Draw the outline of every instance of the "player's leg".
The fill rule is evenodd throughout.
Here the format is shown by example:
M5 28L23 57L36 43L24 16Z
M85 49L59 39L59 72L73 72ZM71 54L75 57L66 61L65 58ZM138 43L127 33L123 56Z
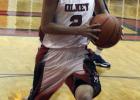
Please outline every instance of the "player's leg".
M91 75L87 77L86 81L85 81L78 79L75 81L75 86L77 84L75 91L75 96L76 100L92 100L92 98L96 97L101 91L101 87L98 74L97 75L93 74L95 75Z
M36 69L34 75L33 87L30 94L28 98L28 100L49 100L54 93L55 92L62 86L62 82L56 85L48 92L47 93L44 89L42 92L41 88L43 80L43 75L44 77L43 73L44 69L43 65L44 67L44 63L39 63L41 64L36 64L39 66L36 66ZM47 85L47 82L46 83Z
M73 94L77 100L92 100L92 98L97 96L101 91L101 87L99 79L99 76L97 72L96 71L96 67L92 60L90 59L89 61L89 58L86 58L84 61L84 67L85 71L79 72L77 72L72 75L66 80L66 83L69 87ZM85 72L86 70L86 74Z
M63 82L59 83L61 84L56 84L58 85L54 86L53 90L52 88L51 91L47 92L44 90L45 91L41 91L36 95L35 99L32 100L49 100L54 93L62 86Z
M68 78L70 79L66 81L66 83L75 97L76 99L77 100L92 100L92 98L96 97L101 91L101 86L99 81L91 82L90 82L88 78L82 79L84 78L80 78L82 77L83 77L83 75L80 77L79 76L78 74L78 76L79 78L78 79L76 74L72 77L70 78L72 79ZM98 78L99 77L95 77L96 81ZM85 77L85 74L84 76ZM96 82L98 83L95 83Z
M44 73L45 61L43 60L44 56L48 51L48 48L47 48L43 46L41 46L38 51L37 55L36 56L36 63L35 61L36 65L34 71L33 86L31 90L30 94L28 98L28 100L49 100L49 99L55 91L57 91L58 88L61 87L62 83L61 81L60 83L55 85L50 91L46 93L45 91L41 91L42 82L43 82Z
M33 86L31 90L29 95L28 100L34 100L34 98L36 95L39 89L41 84L43 71L44 69L44 64L46 63L41 62L45 54L47 53L48 49L43 46L41 46L38 50L35 61L34 75L33 80Z
M84 81L82 79L80 79L80 77L82 77L83 78L83 76L82 75L80 75L80 73L75 73L71 75L71 76L66 79L66 83L67 85L70 89L73 94L74 95L76 100L91 100L93 96L94 93L93 93L93 87L91 85L89 85ZM77 78L78 76L79 78ZM79 76L80 75L80 77ZM85 75L84 76L85 76Z
M83 84L83 82L80 82L81 85L77 86L77 88L75 90L75 96L76 100L91 100L97 96L98 96L101 91L101 86L99 82L95 84L93 83L94 84L88 83Z
M78 100L80 100L82 96L82 99L85 100L92 100L92 98L97 96L101 91L101 86L99 78L99 75L96 70L96 66L95 65L90 57L92 56L88 55L86 57L85 55L84 63L83 67L86 73L85 75L87 76L85 82L87 84L82 84L78 86L77 86L75 94L77 99ZM78 80L82 82L79 82L80 83L85 83L81 81L83 80ZM88 88L86 89L84 91L84 88ZM78 81L76 82L78 83ZM86 95L83 95L84 94Z
M96 48L93 58L95 65L98 66L105 68L110 68L111 66L111 64L104 59L102 58L101 53L103 50L103 48L96 47Z

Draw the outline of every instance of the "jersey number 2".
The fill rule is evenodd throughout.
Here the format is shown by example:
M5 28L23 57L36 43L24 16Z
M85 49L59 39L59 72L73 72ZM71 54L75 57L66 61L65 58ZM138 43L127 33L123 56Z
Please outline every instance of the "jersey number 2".
M82 23L82 15L73 15L70 19L71 23L72 22L69 26L80 26Z

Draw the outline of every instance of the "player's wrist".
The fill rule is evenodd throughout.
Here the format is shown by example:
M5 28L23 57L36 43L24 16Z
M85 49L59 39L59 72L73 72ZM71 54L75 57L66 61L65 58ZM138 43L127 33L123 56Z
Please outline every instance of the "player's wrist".
M80 35L85 36L86 35L84 31L84 27L82 26L76 26L78 27L73 27L73 33L76 35Z

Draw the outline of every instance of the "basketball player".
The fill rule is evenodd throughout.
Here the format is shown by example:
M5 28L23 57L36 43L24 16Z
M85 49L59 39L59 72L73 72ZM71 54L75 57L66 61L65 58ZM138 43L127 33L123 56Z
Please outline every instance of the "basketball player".
M91 53L93 54L93 60L96 66L97 66L105 68L110 68L111 66L111 64L103 59L101 56L101 52L103 51L103 48L97 47L96 48L95 52ZM39 27L39 32L40 42L42 42L44 37L45 33L44 34L40 28ZM109 12L108 8L106 4L105 0L103 0L106 8L108 12ZM97 14L93 13L93 17L94 16Z
M90 26L88 23L92 17L93 11L94 13L95 10L96 14L103 13L108 13L105 8L105 6L103 2L103 0L44 0L43 3L42 17L41 24L41 32L46 33L43 39L41 48L39 50L38 55L37 53L36 64L34 74L33 87L29 97L28 100L49 100L53 93L59 88L60 88L65 81L66 83L77 100L92 100L92 98L97 96L100 92L101 91L101 87L98 73L96 72L96 68L94 62L93 64L92 56L93 56L91 52L86 48L88 44L88 38L92 38L99 39L93 34L100 34L101 30L99 24L95 24Z

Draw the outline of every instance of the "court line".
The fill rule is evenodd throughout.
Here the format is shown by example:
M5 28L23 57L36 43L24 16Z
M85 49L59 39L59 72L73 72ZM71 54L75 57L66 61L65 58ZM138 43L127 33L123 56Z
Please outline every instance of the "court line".
M114 76L108 75L103 75L105 76L101 76L99 77L111 78L115 78L128 79L135 79L140 80L140 76L123 76L115 75L117 76L113 75Z
M99 77L107 78L120 79L127 79L140 80L140 76L126 76L112 75L102 75ZM15 77L32 77L34 75L32 74L0 74L0 78L4 78Z
M18 29L4 28L0 28L0 36L21 36L30 37L28 36L34 37L38 36L38 30L36 29Z
M10 75L6 76L0 76L0 80L1 78L5 78L16 77L14 78L21 77L25 77L34 76L32 75L23 75L17 76L15 75L11 76L13 75Z

